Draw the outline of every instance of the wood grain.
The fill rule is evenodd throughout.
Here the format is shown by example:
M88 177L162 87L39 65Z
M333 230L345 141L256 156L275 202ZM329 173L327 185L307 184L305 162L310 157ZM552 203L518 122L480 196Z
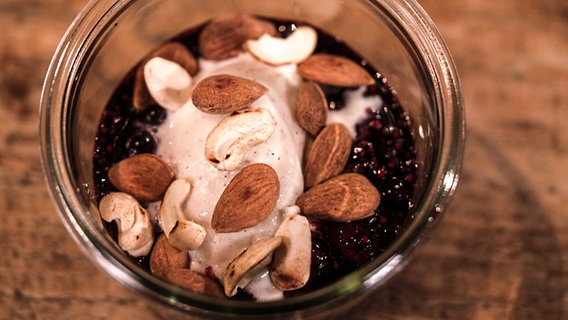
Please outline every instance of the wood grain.
M564 131L568 110L568 4L563 0L550 0L545 2L504 0L453 1L423 0L422 4L441 30L455 58L463 86L467 111L468 137L463 175L454 199L438 229L409 265L386 285L375 292L351 314L353 319L558 319L568 318L568 211L568 135ZM67 234L51 202L42 177L37 140L37 109L43 78L53 51L73 17L87 1L0 0L0 161L0 319L157 319L177 317L126 290L101 271L88 259Z

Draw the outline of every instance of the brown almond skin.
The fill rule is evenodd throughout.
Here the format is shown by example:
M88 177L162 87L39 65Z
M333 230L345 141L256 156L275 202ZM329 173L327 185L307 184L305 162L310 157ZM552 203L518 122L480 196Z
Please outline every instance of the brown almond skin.
M297 199L296 203L307 217L343 222L364 219L374 214L374 210L380 205L380 193L365 176L357 173L345 173L330 179L320 184L315 186L303 194Z
M320 53L322 54L315 54L311 56L303 62L298 65L297 72L302 78L324 84L340 87L354 87L371 85L375 83L375 79L360 65L342 56Z
M302 84L299 89L296 106L297 107L296 111L297 121L301 127L313 136L316 136L321 129L325 126L328 114L328 101L323 91L319 85L311 80Z
M152 154L139 154L132 157L124 159L110 168L108 175L110 182L119 190L129 194L139 201L155 201L161 199L167 188L174 178L174 172L167 163L157 156Z
M192 99L193 103L200 111L213 114L226 114L241 110L248 107L265 94L268 90L266 87L256 81L232 75L224 74L219 74L208 77L200 81L195 87L192 93Z
M222 287L214 280L200 273L187 269L175 269L167 273L165 280L175 285L179 286L192 292L205 295L216 298L225 298Z
M218 17L205 26L199 36L198 43L200 53L205 59L220 60L227 59L236 56L245 50L243 48L245 42L250 39L257 39L264 34L276 35L276 31L274 25L266 21L254 18L249 15L227 15Z
M150 60L155 57L160 57L175 62L185 69L193 77L199 70L199 66L197 61L193 54L182 44L177 42L171 42L162 46L148 56L139 66L136 71L134 88L133 91L133 104L136 109L142 110L151 105L156 103L147 88L144 77L144 65Z
M343 124L337 123L331 123L324 127L315 139L311 147L306 161L305 170L305 188L308 189L328 179L341 173L347 163L351 152L352 140L348 130Z
M255 163L244 168L241 172L236 175L223 192L214 210L211 223L212 227L216 232L221 233L236 232L256 225L268 217L268 216L275 208L279 195L280 186L277 174L272 167L262 163Z
M162 233L157 239L151 252L149 264L150 272L154 275L161 278L166 278L167 273L172 270L176 269L189 268L190 259L187 251L180 250L171 245L166 236Z

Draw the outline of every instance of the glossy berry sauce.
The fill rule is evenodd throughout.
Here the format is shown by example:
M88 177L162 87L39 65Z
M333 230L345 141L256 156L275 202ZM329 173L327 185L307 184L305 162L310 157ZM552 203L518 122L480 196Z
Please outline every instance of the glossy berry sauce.
M315 220L310 221L312 233L312 263L310 280L304 288L285 294L289 296L311 291L330 283L372 260L383 252L403 230L405 223L413 214L414 203L412 199L418 165L416 158L415 142L411 131L412 120L400 104L396 95L385 79L362 58L338 39L318 30L318 44L315 52L338 54L360 63L378 79L375 85L367 87L365 95L379 95L383 102L382 106L369 106L366 119L356 126L357 135L349 161L344 171L364 174L377 188L382 195L381 203L373 216L362 220L344 223ZM158 144L155 134L166 117L166 111L158 105L139 111L134 108L132 102L135 68L124 77L114 92L105 108L98 127L93 158L96 197L99 201L104 195L116 190L108 180L107 173L110 167L123 159L141 153L155 153ZM344 108L344 93L355 88L341 88L322 86L331 110ZM183 43L198 58L197 39L202 26L185 31L172 40ZM286 37L298 23L273 20L281 37ZM116 225L107 223L107 230L116 239ZM135 260L142 266L147 268L148 259L144 257ZM244 297L239 294L236 299Z

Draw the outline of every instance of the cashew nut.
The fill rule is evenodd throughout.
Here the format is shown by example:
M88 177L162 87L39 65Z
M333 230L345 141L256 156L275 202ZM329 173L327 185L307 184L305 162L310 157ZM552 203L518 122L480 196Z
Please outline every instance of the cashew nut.
M205 148L205 157L213 166L222 171L229 171L238 168L247 152L255 146L267 141L275 131L277 123L269 111L262 109L245 109L245 110L235 113L223 119L217 125L210 133L207 138Z
M244 288L250 283L259 270L269 265L271 261L271 253L282 244L282 237L275 237L258 241L248 248L233 260L230 263L227 268L223 279L223 283L225 295L230 297L235 295L237 291L237 287Z
M205 228L198 224L187 219L184 215L182 205L186 202L191 190L191 185L188 179L177 179L172 182L166 191L160 209L159 215L163 230L170 243L175 247L181 250L195 250L202 244L205 238L206 234Z
M144 77L148 91L157 103L166 109L173 111L180 109L190 98L192 87L192 79L187 70L175 62L160 57L156 57L149 60L144 66Z
M250 39L245 44L245 49L249 51L252 55L262 61L272 65L280 65L290 63L298 63L303 61L313 53L317 43L317 33L312 27L306 26L300 26L289 36L285 38L274 37L266 33L258 39Z
M108 222L116 221L118 228L118 243L121 249L127 252L134 257L139 257L147 255L151 250L154 240L154 234L152 224L146 211L138 202L135 198L125 193L119 192L107 194L100 202L99 209L102 219Z
M311 256L312 247L310 226L306 217L298 214L294 214L285 218L274 236L282 238L282 245L274 251L273 260L270 269L271 280L276 287L282 290L293 290L301 288L306 284L310 276Z

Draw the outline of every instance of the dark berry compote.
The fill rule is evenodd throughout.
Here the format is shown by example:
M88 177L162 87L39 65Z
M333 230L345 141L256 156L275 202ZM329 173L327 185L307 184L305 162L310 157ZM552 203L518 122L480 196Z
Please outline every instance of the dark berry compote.
M314 53L327 53L343 56L362 65L376 80L375 84L364 87L364 97L379 97L382 103L366 106L363 119L353 128L356 135L350 156L344 172L354 172L362 174L374 184L381 194L381 203L372 216L361 220L348 222L336 222L314 219L310 219L312 238L312 251L311 274L308 282L302 289L286 292L285 297L314 290L332 282L379 256L403 231L406 223L413 213L414 204L413 197L418 166L411 118L400 103L394 91L383 76L376 69L339 39L317 29L318 41ZM157 134L169 113L156 103L140 111L132 105L136 67L123 78L105 107L98 129L93 157L96 195L98 200L117 189L109 182L107 173L110 168L121 160L143 153L155 153L159 143ZM329 85L320 85L329 103L330 114L346 107L347 94L361 88L342 88ZM196 58L201 58L197 39L204 26L200 26L182 33L171 40L184 44ZM286 21L267 20L274 24L279 36L285 38L302 23ZM109 233L116 238L116 227L111 223L106 223ZM147 267L147 257L137 259L142 266Z

